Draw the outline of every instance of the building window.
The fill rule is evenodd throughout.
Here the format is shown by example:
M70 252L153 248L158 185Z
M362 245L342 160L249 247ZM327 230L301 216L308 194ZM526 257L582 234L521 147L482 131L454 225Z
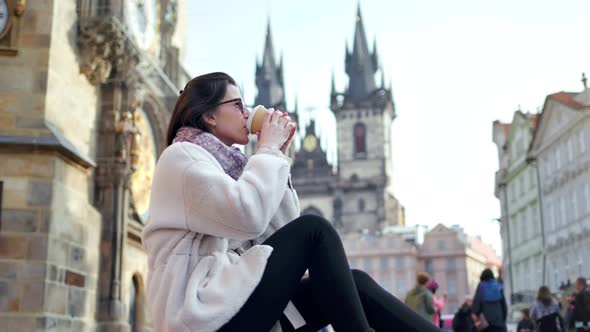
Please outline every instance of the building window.
M365 125L361 123L357 123L354 127L354 148L355 158L366 158L366 130Z
M373 269L372 258L365 258L364 261L364 270L367 272L371 271Z
M380 266L382 270L387 270L389 267L389 259L385 257L382 257L380 260Z
M128 322L130 326L130 332L136 332L143 331L144 327L144 320L143 289L143 285L139 275L134 275L131 282L129 294L129 303Z
M448 277L447 290L448 294L451 295L456 295L457 291L457 281L455 278L451 277L449 279Z
M136 327L137 303L136 299L137 289L135 278L134 277L130 287L129 308L129 320L130 330L132 331L136 331Z
M445 250L446 248L446 241L444 240L437 240L437 246L438 250Z
M398 270L402 270L404 267L404 262L405 264L404 257L397 257L396 260L396 269Z
M455 270L456 268L456 260L453 258L448 258L447 263L447 269L451 270Z
M425 268L426 272L430 274L431 276L433 273L433 263L432 259L428 259L426 260L425 261Z
M358 201L358 209L361 213L362 212L365 210L365 202L361 197Z
M400 296L404 294L405 294L407 288L406 285L406 280L402 278L401 278L396 281L397 290L397 295Z

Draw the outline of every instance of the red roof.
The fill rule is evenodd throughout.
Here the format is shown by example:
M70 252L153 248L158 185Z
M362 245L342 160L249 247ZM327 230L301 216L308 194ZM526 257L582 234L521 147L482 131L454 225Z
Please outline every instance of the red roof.
M569 107L578 110L585 106L581 104L574 99L575 94L564 92L560 92L549 95L548 98L555 100Z

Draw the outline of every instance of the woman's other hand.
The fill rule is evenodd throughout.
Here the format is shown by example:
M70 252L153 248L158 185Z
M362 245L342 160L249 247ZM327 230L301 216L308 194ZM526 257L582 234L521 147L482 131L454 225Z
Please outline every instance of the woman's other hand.
M263 146L280 150L284 152L288 146L296 130L296 124L292 122L288 114L271 108L265 116L262 128L260 133L258 133L259 141L259 146Z

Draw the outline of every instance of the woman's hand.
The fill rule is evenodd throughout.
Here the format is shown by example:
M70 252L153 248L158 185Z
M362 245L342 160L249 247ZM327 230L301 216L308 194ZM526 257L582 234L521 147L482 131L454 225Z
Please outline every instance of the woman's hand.
M289 136L283 145L280 149L285 155L286 151L290 144L292 139L293 138L297 128L296 123L292 121L290 117L287 112L285 112L282 119L284 119L288 121L289 123L294 125L289 135Z
M259 146L263 146L283 151L285 151L296 130L296 124L290 120L290 118L286 112L276 111L271 108L265 115L261 131L257 134L258 136Z

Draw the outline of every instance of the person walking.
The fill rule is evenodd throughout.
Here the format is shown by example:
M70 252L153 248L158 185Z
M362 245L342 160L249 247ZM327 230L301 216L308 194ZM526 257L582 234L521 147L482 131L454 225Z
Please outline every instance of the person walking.
M433 321L433 314L435 313L435 309L433 301L432 294L426 287L426 285L430 279L430 275L424 272L419 272L416 277L416 283L415 287L408 292L405 299L405 303L416 312L423 317L431 322Z
M535 332L536 328L534 322L531 320L530 315L530 310L526 308L522 310L521 309L522 317L517 326L517 328L516 332Z
M565 327L558 302L553 297L548 287L544 286L541 286L538 291L537 298L530 311L530 316L532 321L535 323L538 332L553 332L564 331Z
M170 119L165 148L156 165L150 197L150 220L142 232L142 243L148 257L147 304L151 311L154 332L314 331L331 324L338 332L391 331L435 332L439 330L381 287L366 272L350 269L339 235L328 220L314 215L300 215L299 199L290 179L290 160L285 154L297 127L286 113L271 109L264 116L262 128L258 133L258 150L249 159L235 145L246 145L250 138L246 124L251 112L243 102L239 87L231 76L218 72L194 77L180 93Z
M473 301L473 317L476 322L476 326L480 331L489 332L507 332L506 320L507 314L507 306L503 291L503 286L494 277L493 272L489 269L484 269L480 276L480 280Z
M573 318L574 322L574 326L577 332L586 331L590 331L590 290L588 287L587 281L584 277L580 277L575 281L576 295L574 301Z
M472 332L476 331L474 323L472 316L472 300L470 296L466 296L465 300L461 307L458 309L453 318L453 322L452 327L454 332Z

